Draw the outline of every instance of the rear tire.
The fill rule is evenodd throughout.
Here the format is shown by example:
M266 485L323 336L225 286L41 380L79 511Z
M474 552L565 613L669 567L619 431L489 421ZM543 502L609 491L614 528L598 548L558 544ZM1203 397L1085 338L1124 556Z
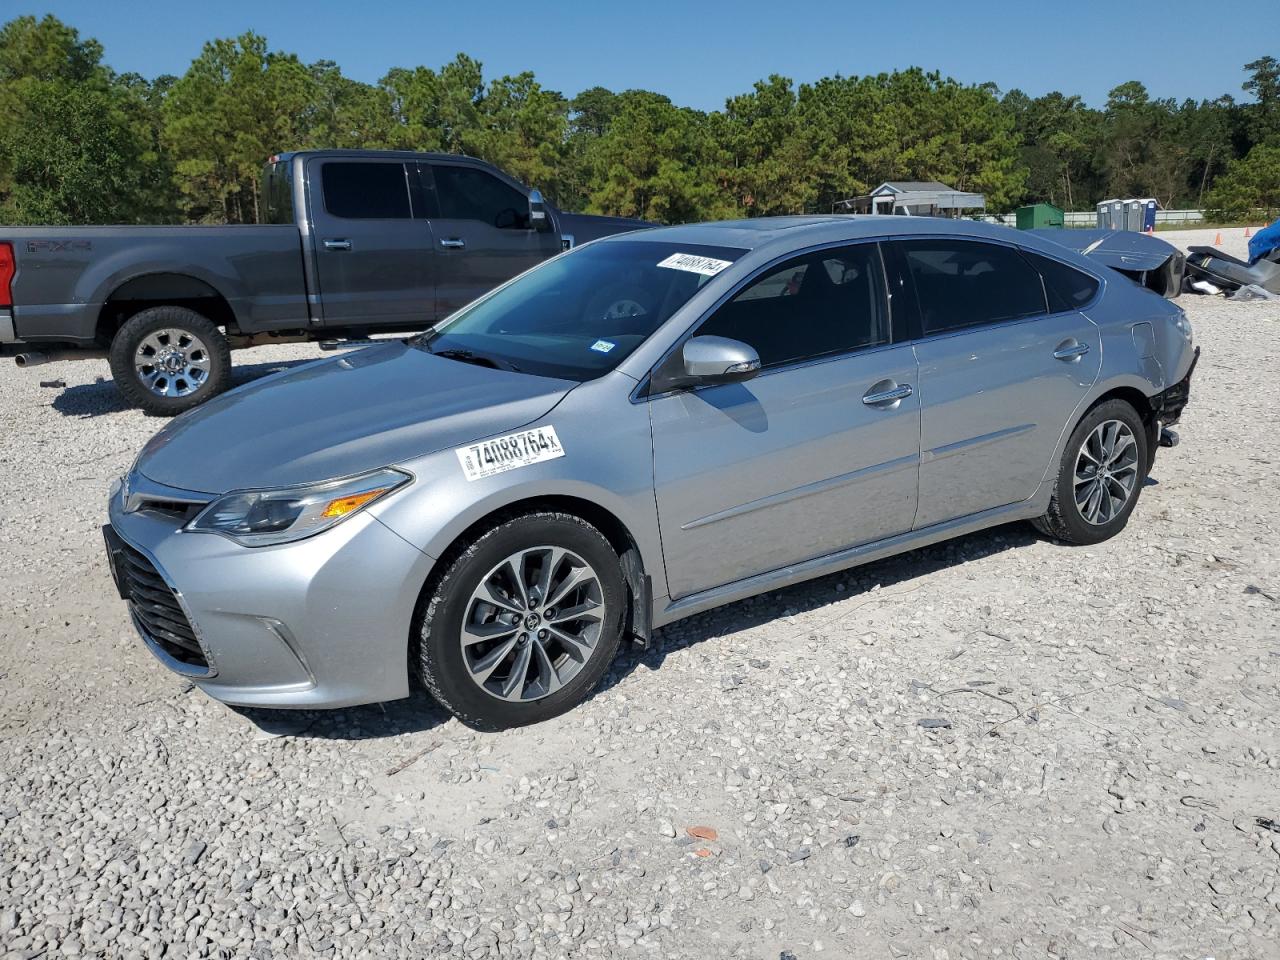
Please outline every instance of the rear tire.
M131 404L155 416L174 416L198 405L228 388L230 379L231 361L228 343L217 326L203 315L184 307L166 305L148 308L131 317L114 336L109 353L109 363L117 387Z
M1132 406L1123 400L1109 400L1090 409L1072 432L1064 449L1053 495L1046 513L1031 522L1042 533L1071 544L1095 544L1111 538L1123 530L1138 500L1150 466L1149 430Z
M466 725L483 730L497 730L539 722L566 712L584 700L598 684L612 662L622 635L627 596L620 558L601 531L575 515L547 511L509 516L475 538L448 563L444 573L429 585L423 599L419 646L419 671L424 684L436 700Z

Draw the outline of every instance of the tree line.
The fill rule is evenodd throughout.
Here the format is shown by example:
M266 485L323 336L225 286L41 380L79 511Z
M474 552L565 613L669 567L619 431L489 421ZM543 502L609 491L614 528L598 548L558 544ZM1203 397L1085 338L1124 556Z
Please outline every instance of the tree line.
M866 193L885 180L940 180L957 189L984 193L990 211L1006 211L1023 202L1045 200L1067 209L1086 209L1107 196L1152 196L1168 207L1208 207L1224 217L1280 208L1280 62L1266 55L1245 65L1247 103L1226 95L1198 102L1153 98L1137 80L1116 86L1101 109L1087 106L1080 97L1056 92L1037 97L987 84L964 84L917 67L869 76L836 76L799 84L773 74L711 112L691 109L653 91L590 88L571 98L542 86L531 71L486 80L480 63L463 53L441 67L394 67L375 85L352 80L332 61L303 62L254 33L208 42L182 77L115 73L104 61L103 47L56 18L22 16L0 27L0 223L253 223L262 209L258 173L267 157L284 150L311 148L388 148L465 153L492 162L568 209L675 222L830 210L839 199Z

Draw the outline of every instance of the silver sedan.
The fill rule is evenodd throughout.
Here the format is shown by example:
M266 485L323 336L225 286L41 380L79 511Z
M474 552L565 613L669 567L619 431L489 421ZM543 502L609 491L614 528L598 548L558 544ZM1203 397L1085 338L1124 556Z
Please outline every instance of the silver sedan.
M524 273L420 336L317 362L247 385L175 420L149 442L111 497L106 538L117 583L143 639L162 663L232 705L332 707L405 697L415 674L453 714L480 728L499 728L547 719L584 699L605 673L620 641L724 603L994 525L1027 519L1057 541L1094 544L1124 529L1156 455L1186 403L1196 351L1179 307L1051 240L973 223L914 218L808 217L660 228L590 243Z

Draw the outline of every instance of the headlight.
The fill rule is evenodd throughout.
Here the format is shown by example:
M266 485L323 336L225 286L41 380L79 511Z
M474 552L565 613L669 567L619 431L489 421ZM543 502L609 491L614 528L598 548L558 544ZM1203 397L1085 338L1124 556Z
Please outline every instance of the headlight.
M246 546L254 547L296 541L328 529L411 480L411 475L388 468L351 478L273 490L254 490L229 493L211 503L186 526L188 531L218 533Z

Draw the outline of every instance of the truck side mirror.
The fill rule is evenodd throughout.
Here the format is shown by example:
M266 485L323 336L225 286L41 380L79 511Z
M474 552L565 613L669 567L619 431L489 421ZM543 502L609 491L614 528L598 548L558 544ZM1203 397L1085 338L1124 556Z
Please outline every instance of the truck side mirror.
M531 228L539 232L546 232L551 230L553 226L542 195L539 190L533 189L529 195L529 221Z

